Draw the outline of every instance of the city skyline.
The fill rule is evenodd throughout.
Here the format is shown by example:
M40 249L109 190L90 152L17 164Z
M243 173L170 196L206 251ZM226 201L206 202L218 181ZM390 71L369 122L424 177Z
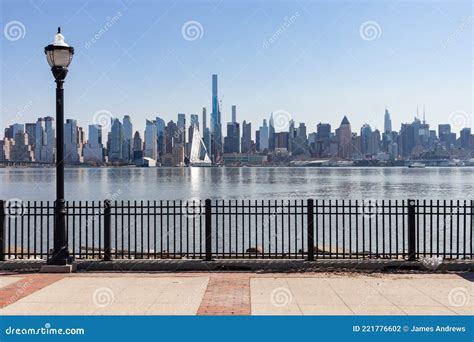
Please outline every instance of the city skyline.
M263 2L257 9L254 4L201 3L171 3L149 4L144 11L143 2L123 3L118 2L86 4L80 1L73 3L14 6L12 2L2 2L2 22L5 33L9 23L19 21L24 27L23 36L2 36L2 100L0 123L2 127L21 120L27 122L53 113L53 92L43 84L52 81L41 49L50 41L56 26L61 25L67 42L75 47L76 53L67 82L65 115L86 127L97 111L106 110L117 116L132 115L144 131L146 118L159 116L169 120L179 113L198 113L206 106L211 117L213 104L209 94L209 74L219 74L219 96L222 126L231 120L231 106L237 104L240 119L256 123L255 118L268 117L271 112L286 111L298 122L331 122L334 126L338 121L327 119L348 115L357 128L367 122L381 130L384 123L378 112L387 105L393 114L393 128L412 119L418 107L426 106L427 118L432 122L448 122L451 113L463 111L472 127L472 97L471 60L470 32L472 28L472 8L470 2L431 4L416 2L389 4L348 2L339 7L327 2L305 3L277 2L270 7Z

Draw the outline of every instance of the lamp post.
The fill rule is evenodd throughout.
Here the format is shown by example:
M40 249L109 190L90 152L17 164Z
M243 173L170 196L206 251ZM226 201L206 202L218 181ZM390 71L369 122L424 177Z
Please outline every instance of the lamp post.
M54 213L54 247L53 254L48 260L48 265L67 265L72 263L72 258L69 253L66 235L65 215L66 211L65 207L64 190L64 94L63 84L68 71L68 67L72 60L74 52L74 48L66 44L59 28L54 38L54 43L45 47L45 52L47 60L51 68L56 84L56 158L56 199Z

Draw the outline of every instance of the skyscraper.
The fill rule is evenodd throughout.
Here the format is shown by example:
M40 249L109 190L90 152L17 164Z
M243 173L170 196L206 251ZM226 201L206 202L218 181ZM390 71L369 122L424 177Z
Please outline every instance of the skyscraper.
M45 126L45 122L43 118L38 118L36 123L35 126L35 134L34 139L35 137L34 147L35 157L35 161L41 162L45 162L46 157L43 152L44 151L45 152L44 148L46 141Z
M157 132L156 121L146 120L145 138L145 144L144 157L147 157L152 159L156 161L158 157L157 134Z
M109 161L114 162L122 162L123 160L124 133L123 126L119 119L115 118L116 119L112 119L111 134L111 144L109 154Z
M250 152L252 144L251 137L251 125L250 121L248 124L244 119L242 126L242 132L241 147L241 151L242 153L246 153Z
M347 159L351 158L352 154L352 135L351 126L349 121L345 115L341 122L340 126L336 131L336 137L338 141L339 145L338 152L339 157L344 158L342 159Z
M178 116L177 124L178 132L177 130L177 135L174 141L175 143L184 145L186 142L186 115L182 113L179 113Z
M136 131L133 138L133 159L135 162L143 157L143 145L142 140L138 131Z
M269 122L268 139L268 148L270 152L274 151L275 147L275 129L273 116L273 112L272 111Z
M102 164L104 161L104 156L102 140L102 125L89 125L88 130L88 143L84 147L84 162L89 163L97 163Z
M158 156L159 158L166 153L165 143L165 130L166 126L165 122L162 118L158 117L156 117L156 119L155 124L156 122L157 136Z
M130 162L132 158L132 144L133 126L129 115L125 115L123 119L123 149L122 147L123 158L124 162Z
M385 108L384 121L384 133L390 133L392 130L392 124L390 114L387 108Z
M79 152L78 135L77 121L72 119L67 119L64 125L64 159L66 163L76 164L81 161L81 157Z
M207 125L207 111L206 107L203 107L202 110L202 114L203 128L202 132L203 140L205 146L207 150L210 154L211 136L210 131Z
M221 117L220 108L219 104L218 95L218 77L215 73L212 76L212 102L211 125L211 155L213 160L216 161L222 152L222 140Z
M235 122L231 122L227 123L227 134L225 138L224 139L224 152L227 153L239 153L240 149L239 143L240 141L240 128L239 123Z
M49 116L44 118L45 124L46 140L45 145L45 162L52 163L54 163L55 159L55 133L54 122L53 124L54 118Z
M237 113L236 105L232 105L232 109L231 107L232 113L232 122L237 122L237 117L236 119Z
M192 144L194 127L196 127L196 129L200 130L199 125L199 116L196 114L190 114L190 121L191 119L190 125L188 129L188 155L190 154L191 144Z
M266 119L263 119L263 123L259 130L259 145L260 151L264 151L264 150L269 148L269 127L268 127Z

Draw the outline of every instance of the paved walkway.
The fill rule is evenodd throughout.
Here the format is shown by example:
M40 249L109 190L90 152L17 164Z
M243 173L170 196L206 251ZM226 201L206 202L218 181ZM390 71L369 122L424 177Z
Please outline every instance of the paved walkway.
M313 273L291 274L220 273L85 273L68 275L31 274L27 275L0 274L0 315L212 315L414 315L474 315L474 274L358 274Z

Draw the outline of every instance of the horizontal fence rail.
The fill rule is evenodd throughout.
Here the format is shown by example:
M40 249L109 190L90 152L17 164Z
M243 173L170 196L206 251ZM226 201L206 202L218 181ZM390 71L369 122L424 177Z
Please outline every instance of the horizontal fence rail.
M473 259L473 200L350 200L208 200L187 201L70 201L66 203L66 221L68 248L75 259L118 259L303 259L310 260L330 258L341 259L398 259L413 260L423 257L442 257L446 259ZM0 201L0 260L17 259L46 259L51 255L53 246L54 202L42 201Z

